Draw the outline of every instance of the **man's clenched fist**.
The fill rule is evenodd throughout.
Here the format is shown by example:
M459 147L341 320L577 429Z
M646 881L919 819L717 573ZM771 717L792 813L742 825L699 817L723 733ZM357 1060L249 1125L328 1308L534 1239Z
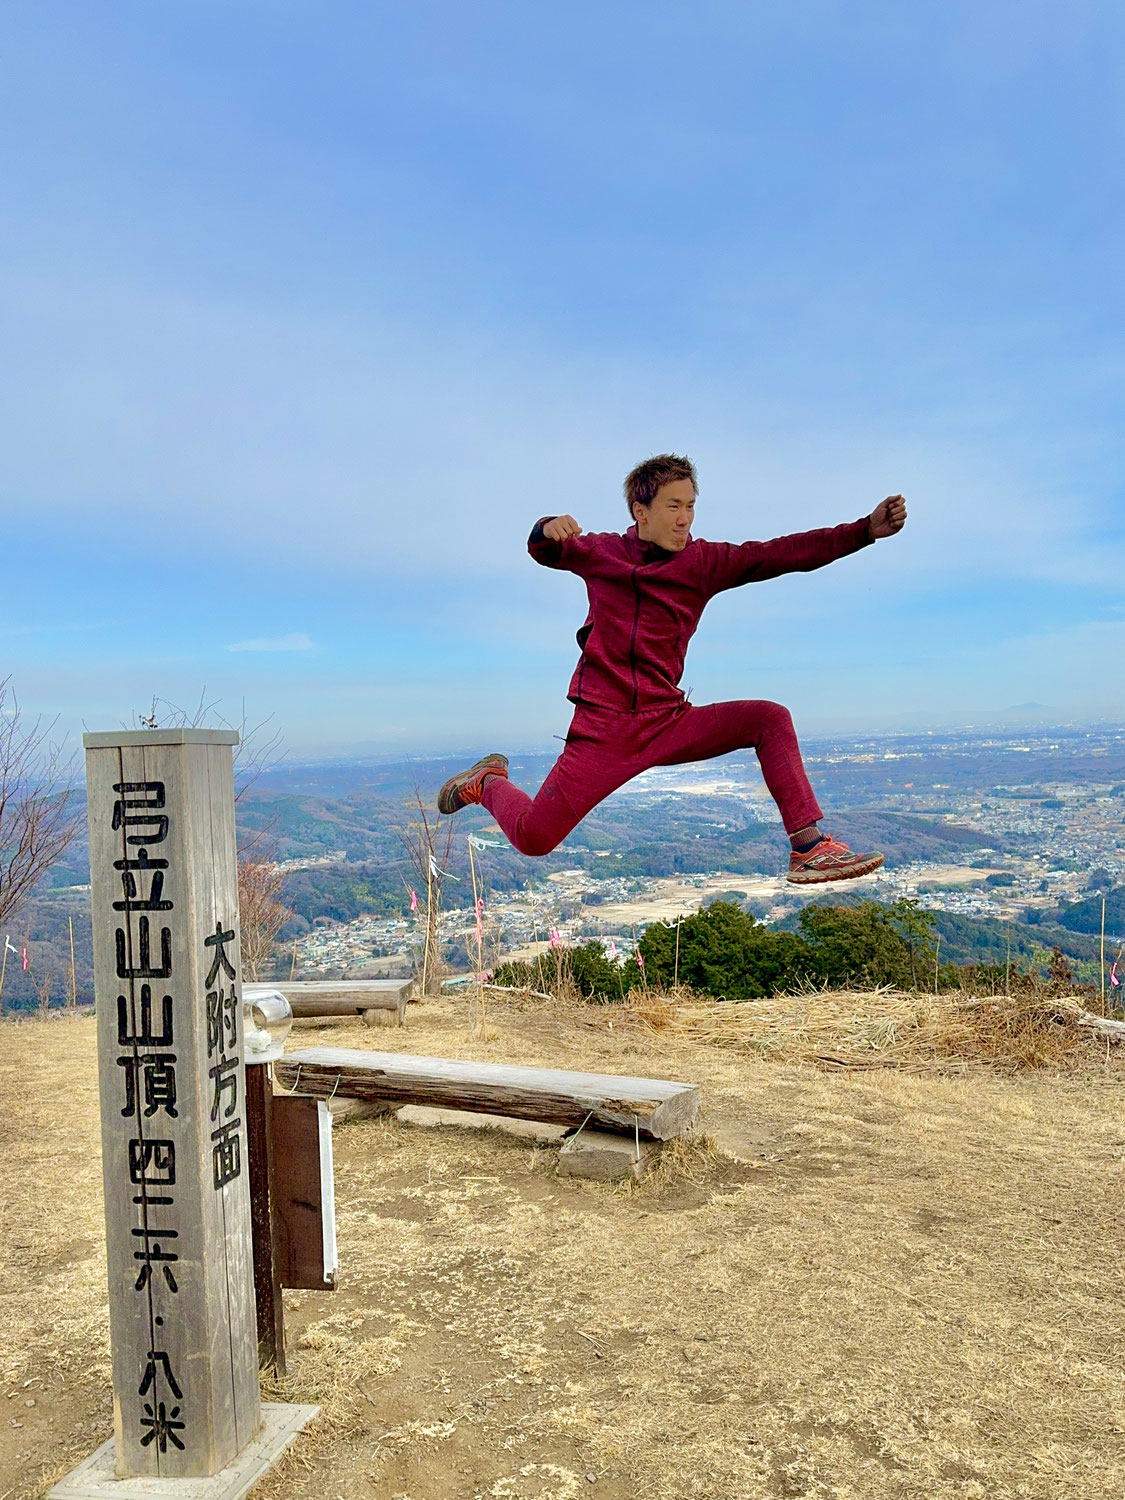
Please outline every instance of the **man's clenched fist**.
M562 515L552 519L543 525L543 534L548 540L558 542L577 537L582 534L582 527L569 515Z
M903 528L907 515L905 498L899 493L885 499L878 505L868 518L869 534L872 540L884 539L896 534Z

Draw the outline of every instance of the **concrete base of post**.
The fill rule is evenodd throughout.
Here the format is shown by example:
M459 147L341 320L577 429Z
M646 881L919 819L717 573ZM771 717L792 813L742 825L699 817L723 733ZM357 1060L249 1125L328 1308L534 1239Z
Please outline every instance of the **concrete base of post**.
M567 1139L559 1151L558 1174L611 1182L629 1177L639 1180L656 1159L661 1148L660 1142L597 1130L585 1129Z
M326 1101L334 1124L346 1120L354 1121L388 1117L397 1113L399 1106L395 1103L385 1103L340 1097Z
M315 1405L262 1403L262 1426L257 1437L249 1443L234 1462L209 1478L117 1478L115 1471L115 1444L112 1438L50 1490L46 1500L163 1500L242 1500L282 1455L294 1438L320 1411Z

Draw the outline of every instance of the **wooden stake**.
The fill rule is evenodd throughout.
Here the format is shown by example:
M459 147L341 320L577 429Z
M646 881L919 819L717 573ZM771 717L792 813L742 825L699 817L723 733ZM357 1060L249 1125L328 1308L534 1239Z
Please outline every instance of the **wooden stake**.
M0 1014L2 1014L2 1002L4 983L6 972L7 955L8 949L6 936L3 951L2 961L0 961Z
M480 1025L483 1031L485 1020L485 1011L483 969L482 926L482 918L478 892L478 884L471 836L467 841L472 882L477 953L477 968L478 1000L480 1011Z
M1100 957L1100 1002L1102 1015L1106 1015L1105 984L1105 925L1106 899L1103 894L1101 905Z
M429 993L428 980L432 918L433 888L432 866L427 862L426 876L427 884L427 897L426 930L424 941L422 973L422 995L426 997Z
M935 996L938 992L939 961L941 936L939 932L936 937L935 956L935 969L934 990Z
M678 988L678 974L680 939L680 927L683 919L682 915L677 919L676 926L675 951L674 972L674 988Z
M297 956L297 951L298 943L295 937L293 944L291 960L290 978L291 983L294 979Z
M647 975L647 970L644 964L636 934L635 926L631 928L634 945L634 956L640 972L643 988L647 997L649 991L649 983Z
M1007 946L1005 972L1005 992L1006 996L1010 994L1010 956L1011 930L1009 925L1007 932Z
M431 903L427 910L427 924L429 955L429 987L434 994L440 994L441 984L441 963L440 914L443 885L440 873L433 878L431 890Z
M534 895L529 881L528 886L529 898L531 906L532 921L535 938L535 953L536 961L539 957L539 946L541 941L539 937Z
M71 914L68 919L69 923L70 953L70 988L69 1001L71 1009L76 1007L77 994L76 979L75 952L73 922L73 917Z

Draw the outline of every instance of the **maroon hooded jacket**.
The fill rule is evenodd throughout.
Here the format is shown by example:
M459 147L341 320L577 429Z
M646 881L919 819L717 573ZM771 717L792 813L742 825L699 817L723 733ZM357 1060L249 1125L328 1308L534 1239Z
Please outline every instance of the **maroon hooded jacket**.
M635 525L623 533L588 534L556 543L544 538L542 527L554 517L545 517L534 526L527 546L531 557L541 565L573 572L586 580L590 610L576 637L582 654L568 691L569 700L627 712L672 705L684 700L679 685L687 649L708 600L723 590L797 571L811 571L869 545L867 518L832 528L819 529L765 541L734 544L691 539L680 553L670 552L638 539Z

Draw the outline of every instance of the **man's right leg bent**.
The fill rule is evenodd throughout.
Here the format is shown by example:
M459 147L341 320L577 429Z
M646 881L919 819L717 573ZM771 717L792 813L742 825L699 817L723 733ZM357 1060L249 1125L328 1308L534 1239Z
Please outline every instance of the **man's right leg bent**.
M790 712L780 704L764 700L745 700L684 707L653 745L654 764L676 764L714 758L738 749L753 748L757 754L765 783L779 809L787 834L814 823L823 815L808 780Z
M594 807L625 783L642 768L627 748L606 737L606 715L581 705L577 707L565 747L534 799L502 777L488 777L481 796L481 804L486 807L513 846L524 855L540 856L551 852ZM609 721L625 717L608 714Z
M872 872L884 863L882 853L854 854L846 844L820 833L818 822L822 814L809 783L789 712L781 705L764 700L745 700L682 709L652 744L653 763L665 765L705 759L752 746L757 754L766 784L777 804L793 846L787 878L791 883L808 884L851 878ZM800 840L802 830L812 835L807 845Z

